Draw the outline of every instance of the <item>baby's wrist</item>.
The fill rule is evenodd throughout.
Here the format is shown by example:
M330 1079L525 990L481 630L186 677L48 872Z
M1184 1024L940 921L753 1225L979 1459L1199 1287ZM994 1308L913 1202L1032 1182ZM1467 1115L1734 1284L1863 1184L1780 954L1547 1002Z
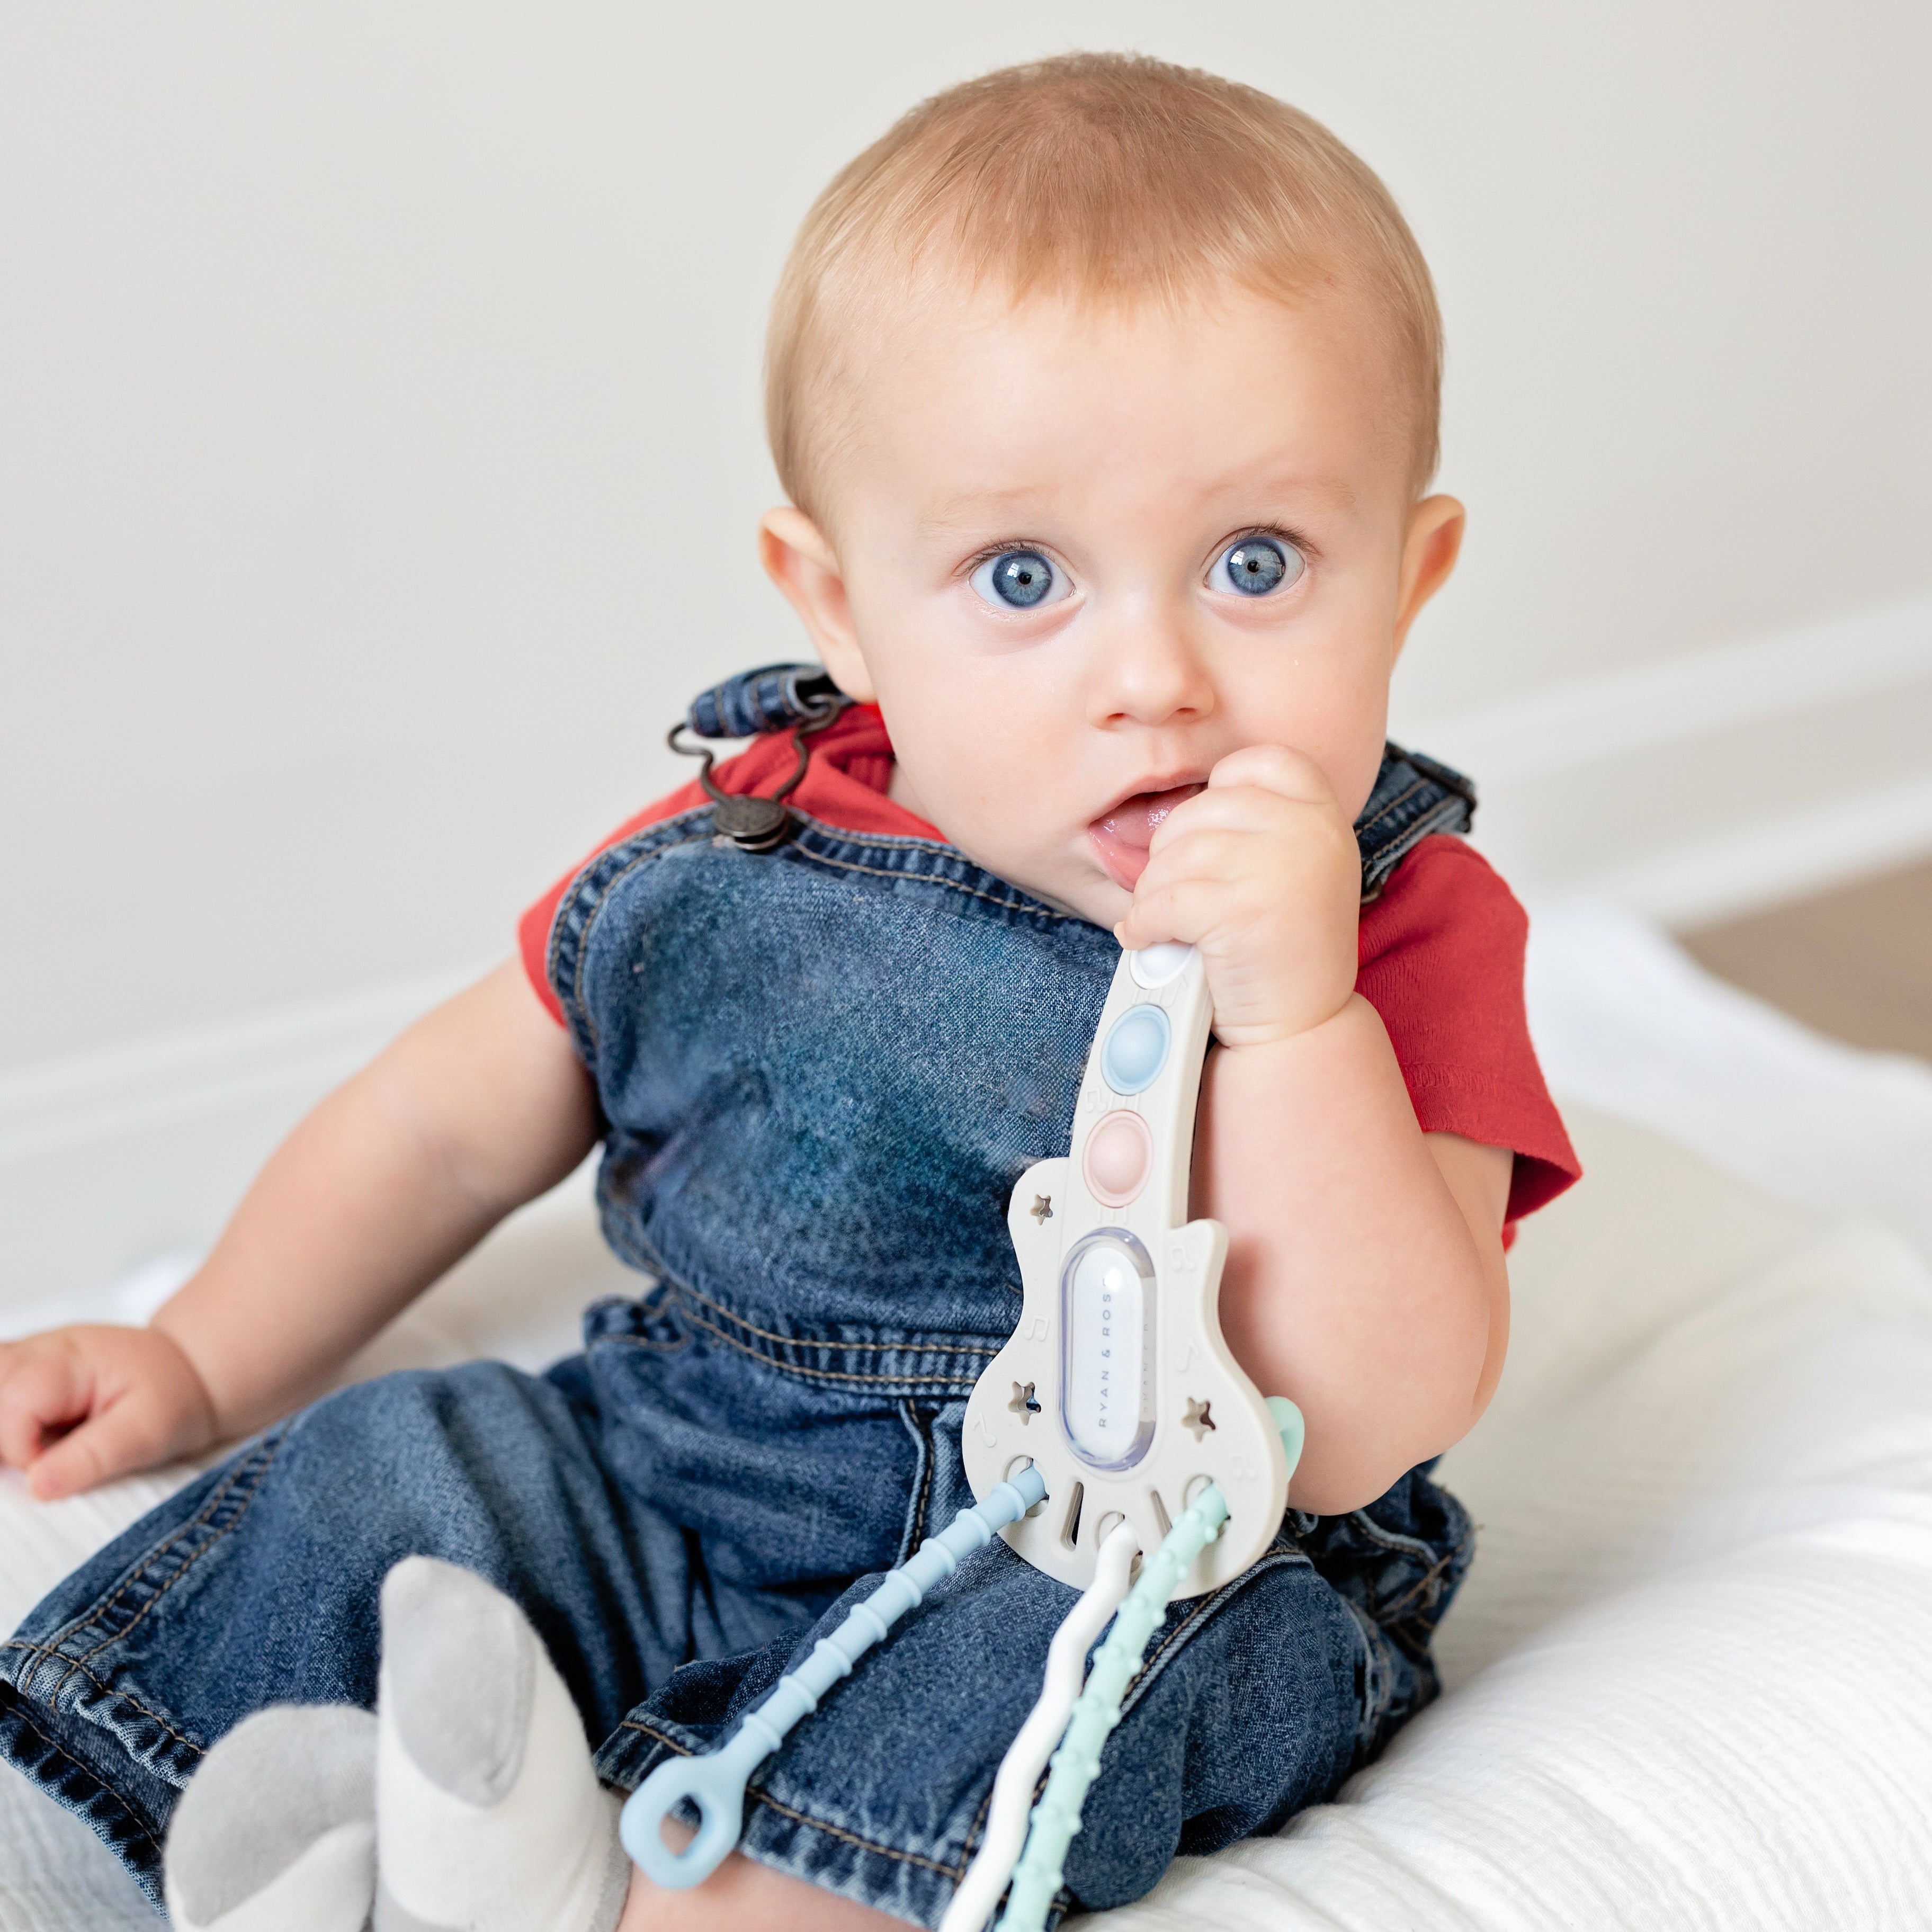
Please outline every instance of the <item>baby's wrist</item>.
M1257 1053L1290 1048L1342 1025L1358 997L1352 988L1337 1005L1316 1004L1271 1018L1236 1022L1224 1026L1217 1012L1214 1029L1214 1036L1225 1050L1244 1053Z
M146 1333L162 1343L178 1399L182 1424L200 1435L205 1444L236 1432L224 1428L220 1408L208 1380L190 1348L166 1322L165 1308L150 1320Z

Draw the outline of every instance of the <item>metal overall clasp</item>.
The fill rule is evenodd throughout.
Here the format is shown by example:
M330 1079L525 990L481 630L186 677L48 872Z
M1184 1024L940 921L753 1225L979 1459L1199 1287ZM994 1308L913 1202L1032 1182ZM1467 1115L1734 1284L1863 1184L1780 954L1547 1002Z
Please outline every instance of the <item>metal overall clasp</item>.
M691 727L690 718L680 720L666 735L669 748L680 754L702 758L698 781L712 806L717 838L748 853L764 853L773 850L790 835L794 816L784 802L802 781L809 765L806 738L833 722L850 701L820 675L812 681L818 689L796 689L797 721L790 736L797 759L794 770L770 796L728 794L719 787L712 776L716 754L706 746L680 743L681 734Z

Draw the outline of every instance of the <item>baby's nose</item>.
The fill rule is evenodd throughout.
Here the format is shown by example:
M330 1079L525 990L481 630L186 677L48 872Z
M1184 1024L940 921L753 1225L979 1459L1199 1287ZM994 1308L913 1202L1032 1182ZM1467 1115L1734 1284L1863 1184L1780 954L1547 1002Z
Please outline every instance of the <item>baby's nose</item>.
M1117 720L1153 727L1204 716L1214 708L1214 688L1204 656L1182 626L1152 616L1122 626L1104 641L1098 656L1092 692L1092 707L1096 722Z

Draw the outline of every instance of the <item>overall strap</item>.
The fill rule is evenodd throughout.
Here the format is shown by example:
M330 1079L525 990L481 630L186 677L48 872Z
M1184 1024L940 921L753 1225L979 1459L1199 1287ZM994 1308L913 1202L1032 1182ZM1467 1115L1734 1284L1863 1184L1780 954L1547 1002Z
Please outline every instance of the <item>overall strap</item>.
M1385 744L1384 760L1375 785L1354 826L1361 857L1363 899L1372 899L1408 853L1424 838L1437 832L1466 833L1472 824L1476 802L1474 782L1462 774L1419 752L1407 751L1391 742Z
M738 674L698 695L689 706L686 722L694 736L714 740L738 739L786 730L821 720L828 703L842 708L848 702L822 668L816 664L780 663Z

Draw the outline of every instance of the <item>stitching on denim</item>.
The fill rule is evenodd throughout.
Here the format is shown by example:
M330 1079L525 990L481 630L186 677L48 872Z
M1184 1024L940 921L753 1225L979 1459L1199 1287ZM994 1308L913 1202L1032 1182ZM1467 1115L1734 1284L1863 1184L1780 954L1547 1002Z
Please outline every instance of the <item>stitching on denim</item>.
M1452 797L1426 809L1391 838L1368 862L1370 868L1393 869L1394 865L1436 830L1460 815L1456 808L1459 802Z
M902 1418L914 1439L920 1466L920 1483L908 1525L907 1545L908 1556L916 1550L923 1539L926 1510L930 1498L936 1451L931 1430L926 1426L910 1398L904 1398L899 1405Z
M1419 793L1428 789L1428 781L1418 778L1382 806L1373 817L1358 821L1355 829L1358 838L1363 832L1372 831Z
M912 1342L821 1342L786 1336L760 1328L701 1292L681 1282L675 1284L676 1292L703 1302L728 1322L760 1337L788 1347L834 1347L844 1351L880 1353L897 1352L926 1353L940 1348L946 1353L979 1354L990 1358L1000 1353L1000 1347L947 1341L942 1345Z
M242 1467L236 1467L210 1496L200 1514L176 1531L169 1539L147 1553L136 1572L104 1601L97 1601L84 1617L59 1627L44 1644L28 1645L14 1641L0 1647L22 1649L40 1658L70 1661L58 1646L93 1628L161 1558L185 1536L202 1526L217 1510L242 1474ZM16 1687L23 1695L40 1696L32 1681L35 1672L30 1670L26 1678ZM70 1670L56 1684L46 1700L50 1704L71 1673ZM83 1652L83 1657L92 1657L96 1651Z
M764 1790L754 1786L747 1787L747 1796L800 1824L817 1829L863 1850L920 1867L942 1876L951 1877L956 1868L922 1855L877 1843L842 1828L787 1805Z
M1388 884L1423 842L1438 835L1457 836L1459 829L1449 821L1449 814L1442 814L1424 818L1385 848L1371 868L1365 868L1365 877L1372 877L1373 883L1364 895L1363 903L1367 905L1379 898Z
M170 1590L209 1552L230 1535L244 1519L260 1492L261 1482L277 1457L286 1436L266 1439L256 1452L268 1450L254 1473L253 1488L229 1522L181 1562L172 1576L144 1604L126 1626L74 1660L74 1668L80 1668L101 1651L124 1640ZM53 1696L57 1696L72 1674L71 1668L54 1687ZM243 1472L238 1469L237 1480Z
M240 1484L244 1476L250 1477L250 1492L229 1522L181 1562L173 1574L123 1628L73 1660L73 1666L54 1687L52 1696L57 1697L71 1675L104 1650L124 1640L157 1604L206 1554L231 1534L246 1515L260 1492L261 1482L277 1457L286 1435L263 1439L249 1461L241 1465L221 1493ZM173 1538L169 1549L178 1548L187 1533L205 1522L213 1508L210 1508ZM101 1606L81 1628L98 1624L111 1604ZM161 1559L158 1552L143 1568L150 1568ZM115 1601L131 1586L116 1593Z
M695 1312L688 1312L687 1318L722 1342L780 1372L826 1380L897 1386L914 1384L932 1384L968 1393L970 1385L958 1376L898 1376L821 1370L778 1360L766 1352L755 1348L714 1325Z
M1418 1554L1431 1561L1438 1558L1438 1547L1426 1539L1387 1529L1376 1522L1364 1510L1349 1512L1349 1519L1362 1532L1388 1550Z
M577 952L572 968L571 1004L581 1019L584 1032L594 1050L597 1041L584 996L582 970L588 935L615 886L643 866L681 844L701 842L702 835L686 829L710 807L697 807L645 828L631 838L595 855L571 881L554 915L546 962L546 974L554 991L556 964L562 947L566 910L582 910L583 924L573 936ZM631 847L638 848L632 856L592 891L590 880L603 866Z
M998 896L940 875L906 873L836 858L825 854L811 854L813 862L889 879L942 886L1010 910L1055 921L1064 921L1076 916L1060 913L1034 903L1021 895Z
M914 1540L916 1549L923 1540L927 1523L927 1513L931 1498L934 1469L937 1454L936 1446L929 1429L926 1432L923 1477L916 1509Z
M20 1724L46 1748L74 1766L121 1804L141 1839L148 1845L158 1862L162 1855L162 1848L140 1820L131 1801L105 1778L94 1767L74 1756L32 1720L17 1703L13 1713Z
M969 866L971 863L955 846L943 840L935 841L912 835L896 835L880 832L860 834L800 812L796 814L806 826L838 843L875 847L910 852L924 852L936 857L951 858Z
M1438 1556L1429 1568L1408 1589L1383 1606L1383 1614L1378 1616L1377 1622L1386 1623L1394 1620L1426 1590L1434 1594L1443 1574L1449 1568L1456 1552Z
M1433 831L1436 826L1455 815L1452 812L1439 806L1426 811L1392 836L1378 850L1375 862L1378 866L1391 866L1394 860L1403 856Z
M635 871L677 846L700 842L702 834L686 834L682 829L709 808L700 807L647 828L637 837L644 842L644 848L603 881L583 910L584 923L574 935L576 952L572 970L572 1002L593 1052L598 1042L584 995L582 977L590 933L616 886ZM562 927L565 908L582 898L590 890L589 878L602 861L608 861L624 849L621 845L597 855L575 878L560 902L551 927L554 944ZM672 828L679 828L679 836L653 838L652 835L668 833ZM549 975L554 986L554 965Z
M1364 1534L1388 1552L1424 1557L1430 1567L1406 1590L1372 1614L1378 1627L1394 1619L1426 1591L1432 1589L1474 1538L1467 1537L1445 1550L1423 1538L1404 1535L1378 1526L1364 1511L1350 1512L1350 1519Z
M571 881L554 914L546 948L546 976L554 991L565 940L566 911L581 911L584 923L572 936L576 952L571 970L571 1002L593 1051L598 1042L584 998L582 976L590 934L611 895L634 872L680 845L703 842L705 835L694 824L713 809L709 802L646 827L625 842L596 854ZM1040 904L1016 888L998 895L936 874L869 866L800 843L796 848L812 862L893 880L940 885L1011 910L1058 922L1075 917ZM865 845L954 860L970 868L972 863L950 844L884 835L861 838L802 813L798 815L804 826L839 844ZM634 843L640 849L593 888L591 874Z
M980 1840L994 1797L994 1787L992 1784L969 1824L954 1870L962 1883L974 1852L975 1846ZM1036 1784L1035 1803L1043 1790L1046 1774L1043 1770Z
M1171 1631L1166 1632L1154 1651L1144 1658L1123 1706L1123 1719L1133 1710L1150 1687L1166 1658L1258 1578L1279 1568L1293 1567L1314 1568L1308 1557L1298 1552L1280 1551L1266 1556L1216 1592L1192 1600L1189 1611Z
M1394 1699L1394 1678L1382 1653L1388 1646L1388 1636L1376 1621L1352 1600L1344 1596L1342 1605L1355 1628L1362 1652L1358 1714L1352 1757L1354 1768L1360 1768L1372 1753L1381 1726Z
M849 1831L790 1808L757 1786L748 1786L746 1796L800 1824L824 1832L859 1848L902 1862L914 1864L956 1880L963 1874L964 1861L946 1865L919 1854L873 1842ZM620 1728L635 1731L652 1738L682 1756L696 1755L690 1747L660 1731L645 1720L628 1717L620 1721Z
M687 1333L669 1342L658 1342L646 1336L632 1334L614 1334L596 1336L590 1346L639 1348L663 1358L679 1353L691 1346L693 1338Z
M200 1513L143 1558L136 1574L129 1578L106 1601L97 1602L86 1617L58 1628L46 1645L32 1647L48 1657L64 1654L57 1648L59 1645L88 1630L118 1604L127 1592L182 1538L203 1525L219 1507L246 1471L247 1464L238 1465L211 1495ZM24 1694L39 1694L25 1682L19 1687ZM53 1695L58 1695L60 1686L56 1684Z
M692 1748L657 1729L646 1721L633 1717L627 1717L620 1721L619 1729L636 1731L653 1738L681 1756L694 1756L697 1754Z
M70 1669L64 1673L54 1694L77 1671L105 1696L120 1700L160 1727L169 1736L198 1756L205 1755L205 1748L177 1731L166 1720L127 1691L100 1678L79 1661L64 1660L58 1652L44 1646L37 1646L10 1640L0 1648L70 1662ZM16 1687L21 1697L33 1696L50 1709L56 1708L50 1700L41 1700L24 1684Z

